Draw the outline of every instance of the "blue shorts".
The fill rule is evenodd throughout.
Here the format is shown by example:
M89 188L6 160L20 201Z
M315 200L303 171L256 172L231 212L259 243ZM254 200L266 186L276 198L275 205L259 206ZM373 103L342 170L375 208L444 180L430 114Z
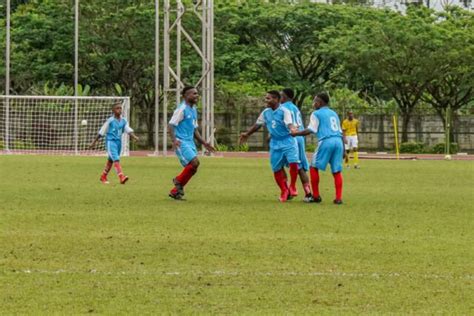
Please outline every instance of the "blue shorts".
M299 156L300 163L299 164L299 169L304 169L302 170L308 171L309 169L309 163L306 155L305 142L305 138L303 137L296 137L297 142L298 146Z
M338 137L330 137L319 142L318 147L316 151L313 156L312 163L312 167L325 171L328 163L330 164L332 173L337 173L342 171L342 167L344 148L342 138Z
M106 150L108 155L108 159L112 161L119 161L120 159L121 152L122 148L122 143L121 141L113 140L108 140L105 142L106 148Z
M180 140L181 144L179 148L177 148L175 152L182 166L184 167L190 163L193 159L197 157L198 152L195 144L194 141L188 141Z
M275 149L270 148L270 161L273 172L279 171L286 166L291 163L300 163L299 156L298 147L295 141L293 146L288 146L282 147Z

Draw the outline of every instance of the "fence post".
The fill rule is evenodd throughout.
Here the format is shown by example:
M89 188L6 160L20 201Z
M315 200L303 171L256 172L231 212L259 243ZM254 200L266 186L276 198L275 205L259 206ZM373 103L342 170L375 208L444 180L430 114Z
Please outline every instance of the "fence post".
M398 132L398 119L396 114L393 115L394 132L395 140L396 154L396 158L398 161L400 157L399 152Z

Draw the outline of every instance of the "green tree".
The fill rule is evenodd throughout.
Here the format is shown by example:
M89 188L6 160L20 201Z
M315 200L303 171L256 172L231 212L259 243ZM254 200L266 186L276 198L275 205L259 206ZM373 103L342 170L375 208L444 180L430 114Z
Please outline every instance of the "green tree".
M334 38L329 48L351 73L363 75L370 78L374 82L380 82L389 95L395 100L402 116L402 141L406 142L408 138L408 125L415 106L419 103L429 84L433 79L434 70L438 67L430 56L432 52L440 49L441 44L431 23L427 23L427 11L420 12L413 10L406 15L397 14L388 12L380 19L372 20L364 20L339 38Z
M433 25L442 38L442 47L432 53L431 57L437 66L434 73L435 77L428 85L423 100L432 105L445 125L446 112L449 107L454 113L463 107L474 101L474 13L454 7L450 7L446 12L441 14L442 22Z
M273 4L260 2L256 5L251 5L247 1L243 4L222 6L217 13L222 22L229 21L225 23L216 23L219 34L232 34L226 41L226 45L234 45L228 48L219 59L230 61L233 66L229 68L229 73L234 75L226 78L231 80L244 77L250 80L262 80L272 85L285 86L290 86L296 89L297 95L296 99L298 104L317 89L322 89L325 83L331 79L331 75L336 64L335 59L320 49L320 45L329 39L323 31L331 28L333 37L343 28L350 27L357 22L357 14L362 9L344 6L330 6L311 3L294 4L282 3L277 6Z

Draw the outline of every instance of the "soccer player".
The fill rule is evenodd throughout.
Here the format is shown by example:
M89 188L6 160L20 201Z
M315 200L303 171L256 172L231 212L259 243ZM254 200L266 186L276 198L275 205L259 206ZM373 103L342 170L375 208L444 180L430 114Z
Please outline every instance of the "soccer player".
M266 109L260 115L254 125L240 136L240 143L245 142L248 138L265 124L270 134L270 160L275 180L281 191L279 201L285 202L291 198L294 192L298 175L298 169L299 159L297 141L291 136L290 131L293 126L293 119L291 113L287 108L280 106L280 92L272 90L267 92L265 99L266 105ZM289 164L291 182L289 188L287 182L287 178L284 170L285 164Z
M310 170L311 182L313 193L313 201L319 204L322 200L319 191L319 170L325 171L328 163L330 164L334 179L336 193L335 204L342 204L342 188L343 184L342 171L342 162L344 154L344 144L340 121L338 116L334 111L329 108L329 96L325 93L320 93L314 98L313 105L315 111L311 114L310 123L307 129L300 131L293 129L291 133L294 136L305 136L314 133L318 139L318 147L313 157Z
M182 200L184 195L184 188L189 181L197 171L200 164L197 154L197 150L194 138L209 151L214 152L215 148L204 140L197 129L198 125L198 117L196 107L199 99L199 95L197 89L191 86L187 86L182 91L183 102L176 109L168 125L169 130L172 140L174 150L180 162L184 168L180 174L173 179L174 186L168 195L175 200Z
M345 147L347 154L345 158L345 162L348 168L350 168L349 159L350 161L349 155L352 150L353 156L354 168L357 169L359 168L358 149L358 136L359 120L355 119L352 111L348 111L348 117L343 121L342 126L343 134L345 138L346 142Z
M129 178L123 174L122 168L120 162L120 157L122 146L122 135L124 132L130 135L133 140L138 141L139 138L135 135L133 129L130 128L128 121L124 118L122 118L122 103L119 102L113 105L112 110L113 114L103 125L99 131L97 136L89 147L91 150L101 138L105 137L105 145L108 156L107 163L99 180L104 184L109 184L107 176L113 165L114 166L121 184L125 184Z
M296 137L298 146L299 156L300 161L299 168L299 175L304 189L305 195L304 202L311 202L311 192L309 180L307 173L309 169L309 165L308 160L306 155L305 144L305 139L301 136ZM304 126L301 113L299 109L293 102L294 95L294 91L290 88L286 88L281 91L281 106L287 108L292 114L293 122L293 126L299 130L304 130ZM297 192L296 188L292 188L293 192L292 195L296 196Z

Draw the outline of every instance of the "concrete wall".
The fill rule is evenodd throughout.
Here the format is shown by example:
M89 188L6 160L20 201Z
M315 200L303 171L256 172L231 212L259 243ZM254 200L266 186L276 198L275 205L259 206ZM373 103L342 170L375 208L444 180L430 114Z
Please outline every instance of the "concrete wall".
M357 118L361 121L360 135L359 136L360 148L373 151L376 150L390 150L394 148L394 132L392 116L386 115L363 115ZM443 124L439 117L435 115L413 116L409 126L409 141L423 142L426 146L432 146L445 141L445 136ZM460 150L470 152L474 152L474 116L470 115L457 118L454 124L454 141L459 144ZM238 138L239 133L236 119L233 115L216 114L217 139L222 143L230 144L235 144ZM249 143L251 149L267 149L266 143L267 135L266 131L262 129L250 138ZM241 130L244 130L253 124L258 116L258 113L244 114L242 118ZM401 137L401 122L399 122L399 137ZM308 138L308 141L316 142L315 138Z

